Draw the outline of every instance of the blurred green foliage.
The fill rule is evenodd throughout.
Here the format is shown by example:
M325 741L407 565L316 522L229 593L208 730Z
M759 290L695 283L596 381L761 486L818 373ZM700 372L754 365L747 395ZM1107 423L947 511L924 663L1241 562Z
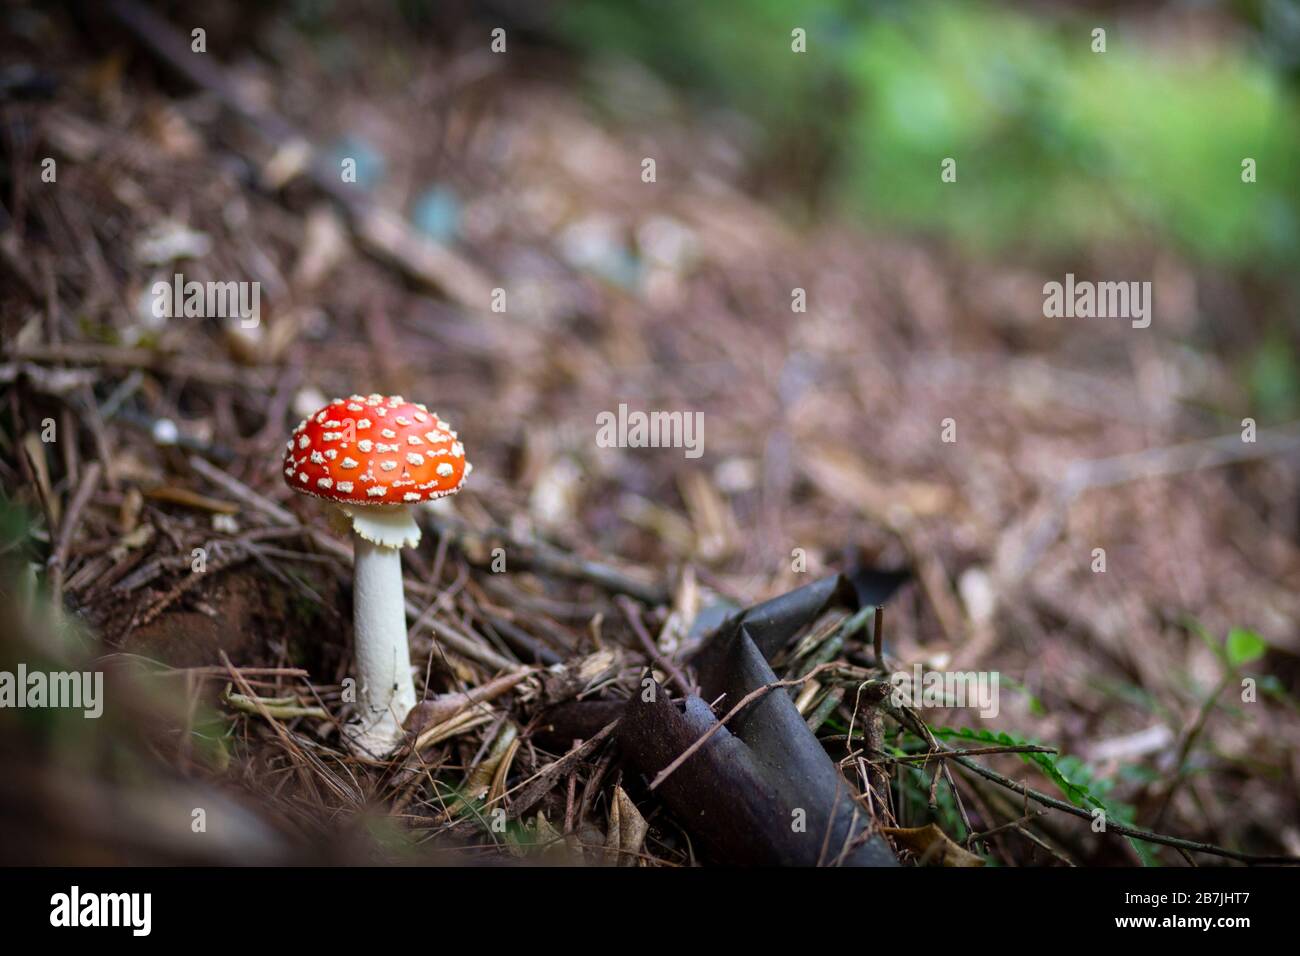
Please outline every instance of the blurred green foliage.
M22 506L5 498L5 489L0 489L0 553L12 558L16 553L30 558L30 530L32 523L32 518Z
M1292 417L1300 407L1300 360L1295 349L1280 329L1272 329L1258 344L1249 357L1245 380L1252 407L1260 410L1260 417L1266 422Z
M1300 133L1295 98L1283 74L1232 36L1192 46L1164 41L1158 31L1093 13L1084 18L1059 8L1050 16L1021 7L943 0L863 3L850 0L749 0L741 7L681 0L575 0L560 9L561 32L594 55L622 54L642 61L669 81L757 119L771 143L788 137L790 129L820 140L833 155L833 190L871 218L889 225L936 230L978 250L1026 244L1050 252L1147 235L1208 261L1280 271L1293 266L1300 243ZM957 185L940 183L940 163L946 156L957 159ZM1106 28L1107 52L1092 53L1091 29ZM792 29L807 30L807 54L792 53ZM1258 182L1242 183L1242 158L1256 160Z

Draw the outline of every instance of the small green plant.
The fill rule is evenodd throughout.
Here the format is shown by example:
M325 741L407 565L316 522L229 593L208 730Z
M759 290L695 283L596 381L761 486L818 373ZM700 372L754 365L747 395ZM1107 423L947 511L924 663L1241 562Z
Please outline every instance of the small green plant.
M1023 762L1036 766L1060 791L1071 803L1085 810L1103 810L1107 819L1130 825L1135 825L1135 810L1132 806L1108 799L1107 795L1113 786L1111 781L1097 778L1087 764L1078 757L1037 752L1018 753ZM941 727L932 729L935 737L942 740L961 740L985 745L1020 746L1034 745L1038 742L1008 733L964 728ZM1160 865L1154 851L1146 844L1130 838L1129 842L1146 866Z

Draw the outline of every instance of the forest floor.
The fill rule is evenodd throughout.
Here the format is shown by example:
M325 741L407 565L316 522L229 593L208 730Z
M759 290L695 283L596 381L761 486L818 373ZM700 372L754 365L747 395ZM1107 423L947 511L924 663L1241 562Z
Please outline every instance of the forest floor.
M3 376L3 484L32 519L24 539L77 627L67 652L111 664L110 686L133 687L129 711L4 746L42 785L22 794L4 787L6 842L16 857L74 861L484 858L495 854L631 864L687 865L699 849L608 736L576 744L549 721L556 704L632 698L648 665L666 682L705 638L696 616L720 602L743 608L857 564L911 575L884 611L883 661L843 611L817 616L773 665L828 753L860 787L876 768L893 779L866 811L906 860L922 857L910 829L934 821L957 843L998 864L1214 864L1222 855L1093 832L1095 806L1140 828L1256 856L1300 855L1300 710L1295 706L1300 610L1295 428L1261 429L1255 443L1240 442L1243 399L1230 365L1185 344L1207 315L1246 314L1249 290L1161 248L1102 249L1050 273L828 218L794 227L748 186L742 133L693 113L670 91L629 68L601 74L599 99L555 53L433 52L383 17L315 38L268 18L251 49L234 24L210 23L199 75L189 77L118 21L78 25L32 12L16 38L30 89L5 100ZM426 403L457 427L476 470L463 492L426 516L424 542L405 556L418 689L431 697L491 687L492 699L445 710L396 761L361 762L339 743L351 643L350 555L317 501L290 492L279 459L293 424L332 397L356 392L398 394ZM947 745L1001 749L1041 743L1054 753L980 755L1001 780L909 758L928 742L891 718L869 767L852 733L862 681L913 667L999 674L999 710L923 709ZM1161 322L1139 331L1120 320L1044 320L1044 281L1136 261L1157 279ZM261 323L155 316L150 289L179 272L188 280L260 281ZM702 412L704 451L597 447L596 417L619 408ZM228 821L219 839L187 842L191 806ZM1005 783L1025 784L1080 808L1079 815L1027 801ZM359 183L332 182L342 158L357 159ZM44 156L57 159L57 182L41 181Z

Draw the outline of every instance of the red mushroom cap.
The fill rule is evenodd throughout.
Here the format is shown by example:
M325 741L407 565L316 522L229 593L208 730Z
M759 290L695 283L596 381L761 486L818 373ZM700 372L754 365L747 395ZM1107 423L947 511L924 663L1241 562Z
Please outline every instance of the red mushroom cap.
M406 402L402 397L374 395L336 399L298 425L287 444L283 465L286 483L294 490L330 500L357 506L412 504L457 493L471 470L456 431L422 404Z

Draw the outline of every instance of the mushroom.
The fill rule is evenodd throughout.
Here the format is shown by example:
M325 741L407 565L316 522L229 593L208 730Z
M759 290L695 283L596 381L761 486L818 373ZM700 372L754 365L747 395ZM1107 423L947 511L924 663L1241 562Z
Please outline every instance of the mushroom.
M418 545L421 533L411 511L416 504L457 493L472 470L456 432L434 412L400 397L374 394L335 400L298 424L286 446L283 466L285 481L293 490L334 502L353 539L355 660L358 674L358 718L344 729L354 748L376 757L390 753L403 738L402 724L416 702L408 647L400 548Z

